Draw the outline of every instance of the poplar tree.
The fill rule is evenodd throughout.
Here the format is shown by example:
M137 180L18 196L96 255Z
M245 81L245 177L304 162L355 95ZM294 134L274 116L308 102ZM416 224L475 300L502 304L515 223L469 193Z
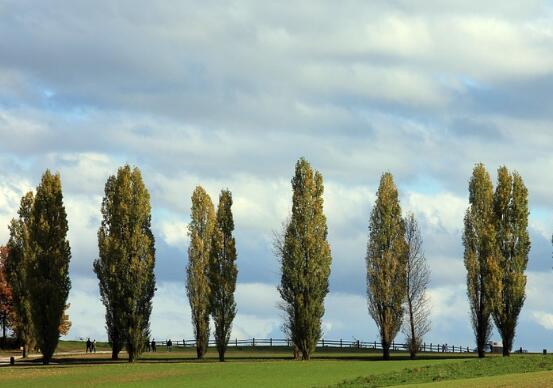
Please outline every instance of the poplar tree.
M129 362L133 362L142 352L150 333L150 318L155 287L155 241L151 229L151 209L149 192L145 186L139 169L126 165L118 169L116 176L109 176L105 186L105 194L102 204L102 222L98 232L99 258L94 261L94 270L98 277L101 297L106 310L106 326L109 340L112 346L112 358L116 360L121 349L125 346Z
M192 194L191 221L188 226L188 234L190 238L190 244L188 250L188 260L186 285L188 297L191 309L192 324L196 341L197 358L202 360L206 352L209 339L210 290L209 281L209 266L212 243L212 237L216 222L214 207L209 195L201 186L197 186Z
M43 355L43 363L48 365L58 344L60 334L59 328L65 308L71 284L68 271L71 254L70 247L67 237L68 226L66 212L64 207L60 175L46 170L36 191L32 210L31 223L29 237L31 251L28 272L28 284L33 325L36 340Z
M467 291L470 307L472 324L476 339L478 353L478 357L485 357L484 349L492 329L491 321L492 303L492 294L498 291L494 289L490 269L497 255L494 219L493 187L490 177L483 164L479 163L475 166L469 184L469 206L465 215L463 240L464 250L464 263L467 270Z
M494 196L494 210L496 238L498 253L494 258L491 268L493 291L493 310L492 315L503 342L503 356L509 356L513 345L518 317L525 300L526 270L530 248L530 242L528 232L528 191L520 175L515 172L511 175L505 166L498 168L498 181Z
M404 311L402 306L406 295L406 277L407 245L405 239L405 225L401 215L401 209L397 190L391 173L385 172L381 178L376 201L371 213L369 227L369 238L366 257L367 269L367 283L368 309L371 316L374 320L379 331L383 350L383 358L387 361L390 357L390 346L401 327Z
M30 299L28 274L30 265L30 246L29 235L34 197L32 192L29 192L21 198L20 207L18 211L19 218L11 221L9 227L9 240L7 246L7 257L5 263L5 270L7 279L12 291L12 300L14 315L14 329L18 338L22 344L24 358L27 356L30 349L34 344L33 328Z
M420 229L413 213L411 213L405 220L405 238L407 246L406 277L406 319L403 327L403 331L406 336L411 359L414 359L423 342L423 338L430 330L430 316L429 300L427 294L427 290L430 280L430 272L422 246L422 238Z
M305 159L301 158L296 164L295 175L292 180L293 195L292 202L292 214L286 227L284 237L277 249L281 262L281 281L279 292L283 301L282 308L286 315L284 326L284 331L289 334L294 345L301 354L302 359L308 360L322 335L321 323L324 312L324 300L329 290L328 283L332 258L329 244L327 240L327 229L326 218L323 211L323 193L324 189L322 176L318 171L314 171Z
M233 320L236 314L236 304L234 298L238 270L236 264L237 254L233 235L234 225L232 211L232 196L230 191L222 189L219 199L215 226L212 237L211 254L209 269L210 303L210 309L215 327L215 339L220 361L224 361L225 352L230 338Z

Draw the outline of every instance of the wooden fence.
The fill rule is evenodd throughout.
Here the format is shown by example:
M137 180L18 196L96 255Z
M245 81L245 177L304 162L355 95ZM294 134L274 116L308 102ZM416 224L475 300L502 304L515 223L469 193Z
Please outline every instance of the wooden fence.
M375 341L345 340L341 339L337 340L322 339L317 342L317 348L349 348L375 350L382 350L382 346L381 342ZM249 339L231 339L228 344L228 348L235 347L287 347L291 348L293 344L290 339L264 338L253 338ZM461 346L444 344L428 343L423 343L419 351L428 352L438 352L457 353L470 352L471 348L467 346ZM193 339L189 340L172 340L154 341L157 347L169 349L168 341L171 341L171 348L175 349L189 347L195 347L197 342ZM408 351L408 346L404 343L392 342L389 350L396 351ZM207 346L215 346L216 344L214 340L210 340Z

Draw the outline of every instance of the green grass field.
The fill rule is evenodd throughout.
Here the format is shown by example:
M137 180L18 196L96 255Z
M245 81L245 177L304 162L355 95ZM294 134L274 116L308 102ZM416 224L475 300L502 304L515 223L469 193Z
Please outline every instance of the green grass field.
M226 363L218 363L215 350L210 349L206 361L195 361L193 349L166 352L162 348L156 353L146 353L140 361L131 365L123 360L116 362L110 361L110 354L100 353L91 355L77 354L57 356L51 366L42 366L37 358L28 362L18 362L16 366L0 366L0 385L8 387L25 387L29 386L52 387L89 386L134 386L255 387L369 387L414 384L418 386L460 386L551 386L553 377L553 356L526 355L507 358L492 356L480 361L471 354L444 355L440 354L423 354L419 360L412 361L406 358L405 354L395 353L392 361L382 362L378 353L346 349L339 351L329 349L319 350L313 360L305 362L291 360L289 349L255 347L255 348L229 349ZM59 352L83 351L83 344L79 342L61 342ZM105 344L97 344L98 351L109 350Z

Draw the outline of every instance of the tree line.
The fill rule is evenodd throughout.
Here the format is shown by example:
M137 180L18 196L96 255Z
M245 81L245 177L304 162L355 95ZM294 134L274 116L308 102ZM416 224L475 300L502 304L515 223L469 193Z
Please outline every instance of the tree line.
M71 252L67 235L68 227L62 192L60 175L46 170L36 190L22 196L18 217L11 221L9 242L0 251L0 310L4 328L9 325L23 345L24 355L36 344L43 355L43 362L49 364L60 336L68 332L70 322L66 312L68 295L71 285L68 272ZM519 174L499 167L496 190L483 164L476 164L469 185L469 206L465 215L463 240L465 265L467 272L467 292L479 357L483 355L494 321L502 337L505 355L509 355L516 330L517 320L525 299L526 269L530 247L528 232L528 192ZM106 181L101 208L102 220L98 232L98 256L93 263L105 312L106 329L114 360L124 348L130 363L137 359L146 347L150 337L150 318L155 287L155 242L151 227L150 196L138 168L125 165ZM366 256L366 283L368 312L375 322L382 345L384 359L390 359L390 347L400 330L405 334L411 358L415 358L430 327L430 303L427 289L430 283L430 270L424 252L421 230L413 213L403 215L396 186L391 173L386 172L381 177L369 220ZM292 182L292 209L280 232L275 234L274 251L281 266L281 279L278 288L284 320L282 330L294 345L294 358L309 360L323 334L324 300L328 293L332 259L323 199L324 190L323 177L303 157L297 161ZM217 210L205 188L197 185L191 198L186 286L198 359L204 358L210 336L210 319L214 324L214 336L220 361L224 360L237 309L234 296L238 271L231 192L227 189L221 190Z

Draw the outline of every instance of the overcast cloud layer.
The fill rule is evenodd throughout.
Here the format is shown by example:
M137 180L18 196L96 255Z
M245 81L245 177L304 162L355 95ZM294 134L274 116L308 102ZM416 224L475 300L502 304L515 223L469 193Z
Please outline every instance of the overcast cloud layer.
M7 240L7 221L16 215L20 195L36 186L45 167L61 172L70 228L72 289L70 294L72 327L69 337L106 338L92 261L97 257L96 234L100 221L100 205L105 181L123 162L139 166L152 195L154 232L156 237L158 286L151 323L154 338L192 338L190 313L184 287L190 196L197 183L205 186L215 202L222 187L233 191L239 271L237 292L238 312L232 337L282 337L278 298L279 265L272 253L272 236L289 213L294 162L304 155L325 177L325 206L334 261L323 326L327 338L376 340L378 336L366 310L364 260L369 215L381 173L391 171L400 190L403 210L414 212L422 226L425 250L432 272L431 296L433 329L426 340L468 346L474 343L469 320L461 242L462 222L467 203L467 184L474 162L485 162L493 176L502 163L522 173L530 192L532 250L529 263L527 297L514 347L552 348L553 310L548 298L553 292L550 237L553 230L553 9L549 1L349 1L337 2L181 1L157 3L131 1L85 2L63 1L36 2L0 0L0 221L0 239Z

